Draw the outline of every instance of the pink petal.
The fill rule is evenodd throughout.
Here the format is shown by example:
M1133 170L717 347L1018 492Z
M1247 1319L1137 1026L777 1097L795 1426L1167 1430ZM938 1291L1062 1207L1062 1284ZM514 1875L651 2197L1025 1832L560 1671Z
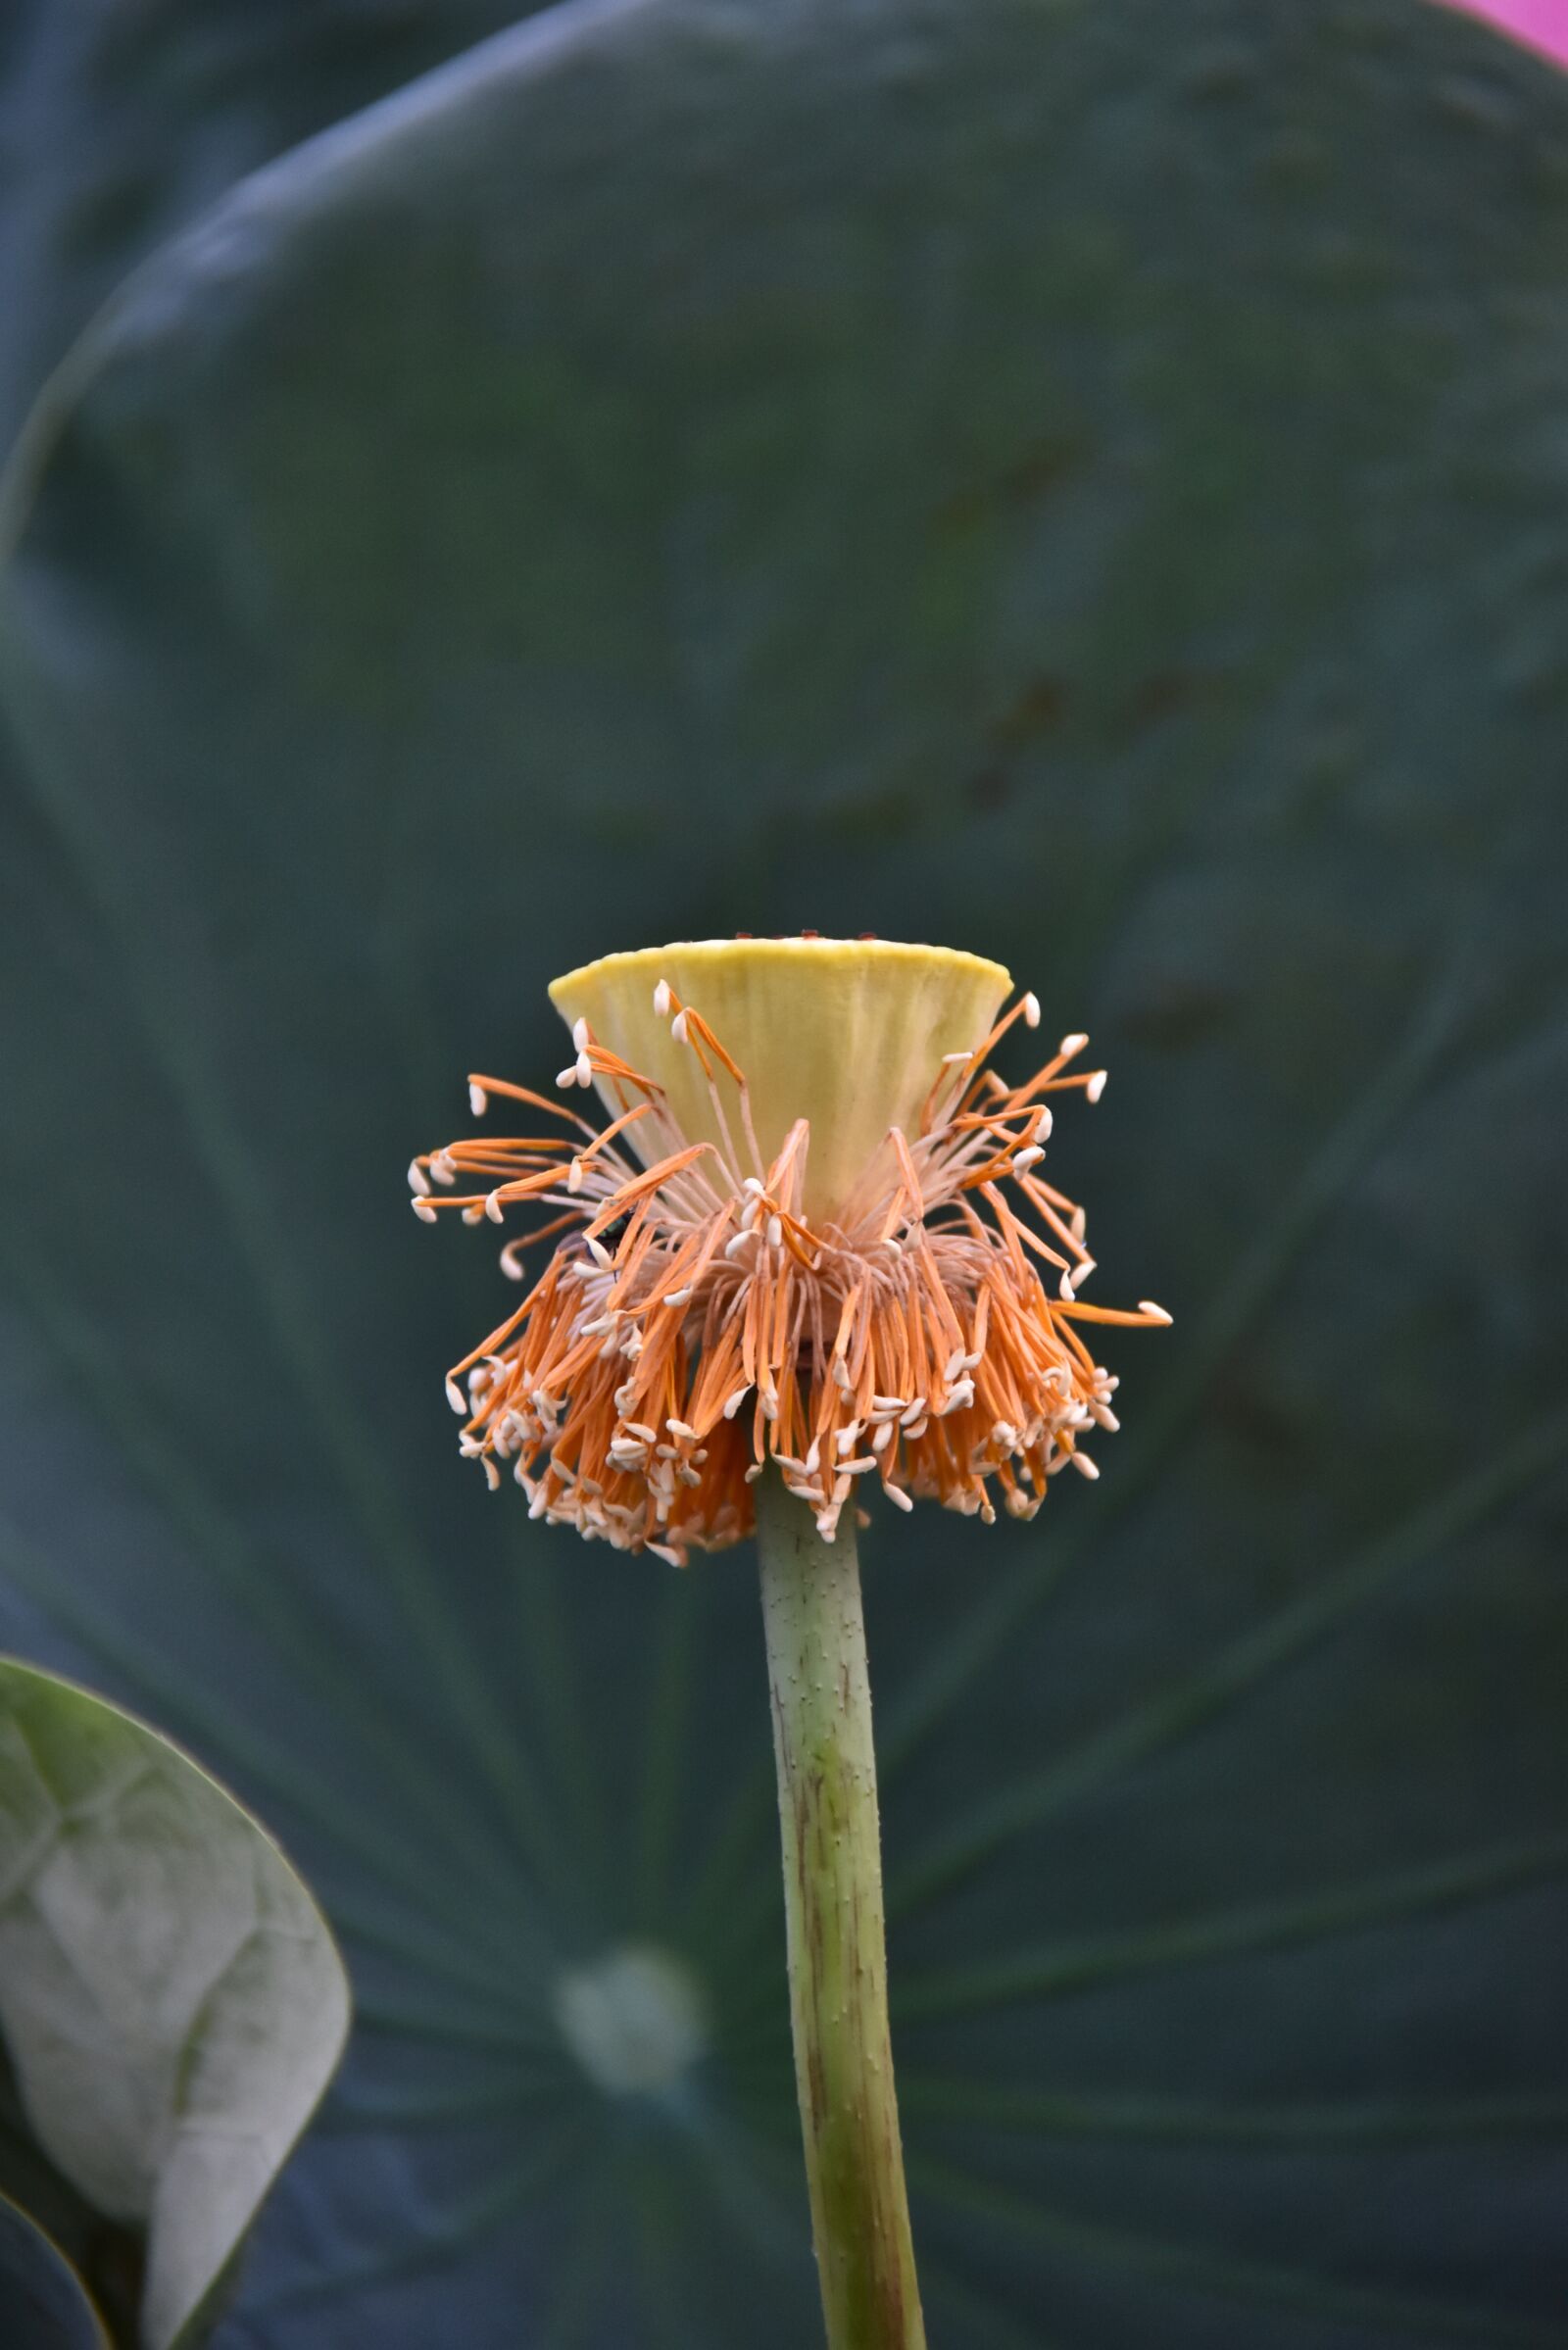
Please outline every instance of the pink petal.
M1562 64L1568 64L1568 0L1452 0L1452 4L1463 8L1543 54Z

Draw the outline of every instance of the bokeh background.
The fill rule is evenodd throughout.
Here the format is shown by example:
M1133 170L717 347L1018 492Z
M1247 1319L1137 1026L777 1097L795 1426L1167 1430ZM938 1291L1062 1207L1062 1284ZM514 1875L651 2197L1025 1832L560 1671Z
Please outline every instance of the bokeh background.
M816 2325L789 2065L760 1627L749 1553L673 1572L542 1532L458 1461L439 1377L505 1297L489 1240L409 1216L405 1161L465 1126L467 1069L548 1079L562 1056L545 982L596 952L737 930L878 930L995 954L1111 1066L1104 1103L1059 1118L1052 1173L1090 1205L1102 1297L1159 1297L1177 1326L1117 1347L1125 1434L1029 1528L880 1519L863 1541L883 1764L897 2041L932 2342L1054 2350L1333 2350L1568 2342L1565 1659L1565 759L1568 755L1568 85L1545 58L1418 0L564 0L519 24L514 0L12 0L0 31L0 1640L138 1706L219 1769L283 1836L342 1934L360 2003L350 2066L262 2222L220 2350L800 2348ZM653 2085L609 2082L581 2025L583 1983L644 2016Z

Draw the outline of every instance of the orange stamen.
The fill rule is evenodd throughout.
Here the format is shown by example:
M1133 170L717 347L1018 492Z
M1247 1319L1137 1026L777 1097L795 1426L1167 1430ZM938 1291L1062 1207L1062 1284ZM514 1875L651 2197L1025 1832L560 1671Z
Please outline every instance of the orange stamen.
M709 1086L720 1141L686 1142L662 1089L578 1024L569 1085L598 1080L622 1105L601 1128L524 1086L471 1077L476 1112L491 1095L527 1103L581 1133L468 1138L411 1165L418 1214L456 1206L469 1222L543 1199L564 1209L503 1249L505 1269L520 1278L519 1252L542 1240L559 1243L521 1304L447 1376L465 1421L462 1448L480 1457L490 1481L509 1462L535 1514L674 1561L743 1539L754 1520L749 1480L772 1457L830 1538L862 1476L874 1476L904 1508L918 1494L967 1514L1032 1516L1058 1469L1083 1460L1082 1438L1115 1426L1111 1377L1097 1366L1075 1324L1150 1327L1170 1318L1148 1302L1131 1311L1088 1304L1067 1291L1092 1269L1080 1207L1036 1172L1050 1125L1043 1096L1075 1088L1096 1097L1103 1072L1063 1073L1088 1040L1070 1037L1024 1086L1008 1088L986 1061L1015 1020L1039 1018L1032 998L1013 1005L978 1050L938 1065L915 1142L896 1124L826 1229L801 1212L810 1125L798 1117L764 1174L744 1071L704 1017L668 993L668 1004ZM614 1149L629 1128L651 1117L668 1150L643 1169ZM736 1086L755 1174L742 1174L719 1081ZM1064 1276L1059 1297L1041 1283L1039 1260ZM489 1190L431 1194L464 1174Z

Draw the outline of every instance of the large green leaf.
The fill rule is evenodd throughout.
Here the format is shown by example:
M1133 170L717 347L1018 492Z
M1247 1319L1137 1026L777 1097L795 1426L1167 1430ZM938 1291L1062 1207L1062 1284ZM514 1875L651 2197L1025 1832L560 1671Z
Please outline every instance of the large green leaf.
M0 435L8 445L46 372L61 360L89 316L131 265L191 220L240 176L344 116L353 115L528 9L495 0L445 0L441 8L410 7L402 0L273 0L263 10L246 0L162 0L161 6L61 11L48 0L9 0L0 31L0 279L5 322L0 344Z
M1560 789L1568 715L1568 93L1545 69L1414 0L1126 0L567 2L256 175L142 267L73 349L12 467L0 691L21 754L0 866L0 956L32 1014L0 1032L7 1144L4 1562L18 1641L110 1677L229 1773L285 1830L350 1946L365 2028L342 2090L269 2209L229 2344L801 2344L815 2324L792 2119L760 1628L744 1555L675 1577L540 1533L457 1462L438 1376L506 1293L481 1234L421 1231L399 1191L410 1151L461 1126L467 1067L548 1078L560 1057L542 983L594 951L738 927L922 934L1003 955L1113 1068L1102 1108L1059 1123L1052 1167L1090 1202L1104 1293L1163 1298L1177 1329L1118 1348L1127 1411L1101 1484L993 1536L925 1512L866 1536L901 2070L934 2339L1099 2350L1560 2342L1567 2061L1552 1959L1563 1921L1563 1058Z
M280 1853L244 1810L166 1738L99 1698L40 1671L0 1658L0 2024L24 2116L48 2163L105 2224L146 2234L138 2337L147 2350L188 2338L339 2060L348 2028L346 1978L319 1914Z

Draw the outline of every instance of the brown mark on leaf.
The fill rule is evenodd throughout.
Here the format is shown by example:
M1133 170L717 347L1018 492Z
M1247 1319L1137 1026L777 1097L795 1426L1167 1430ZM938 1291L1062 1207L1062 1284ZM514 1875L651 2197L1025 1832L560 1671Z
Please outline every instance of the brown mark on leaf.
M1280 1465L1302 1453L1302 1433L1285 1407L1270 1393L1255 1364L1237 1358L1227 1365L1215 1382L1212 1398L1214 1422L1233 1440L1260 1458Z
M1241 999L1235 988L1197 977L1168 975L1160 977L1138 1002L1125 1007L1119 1021L1124 1036L1159 1050L1179 1051L1196 1045L1233 1014Z
M1060 725L1067 712L1070 693L1065 679L1041 672L1027 680L1017 697L985 729L992 754L963 786L966 803L981 813L997 812L1012 798L1014 786L1007 762Z
M1019 696L990 726L991 740L1001 754L1016 753L1061 723L1069 704L1067 682L1054 674L1039 673L1027 680Z
M1149 673L1134 686L1119 713L1115 731L1124 739L1136 739L1168 719L1216 706L1223 698L1225 681L1218 673L1173 667Z
M1055 435L1022 452L1014 462L987 481L972 483L950 493L936 508L934 518L939 531L961 532L974 528L1009 509L1025 505L1051 491L1080 465L1086 453L1085 443L1077 436Z
M1012 782L1001 764L993 762L985 765L969 778L963 788L964 799L970 808L982 814L997 812L1006 805L1012 794Z

